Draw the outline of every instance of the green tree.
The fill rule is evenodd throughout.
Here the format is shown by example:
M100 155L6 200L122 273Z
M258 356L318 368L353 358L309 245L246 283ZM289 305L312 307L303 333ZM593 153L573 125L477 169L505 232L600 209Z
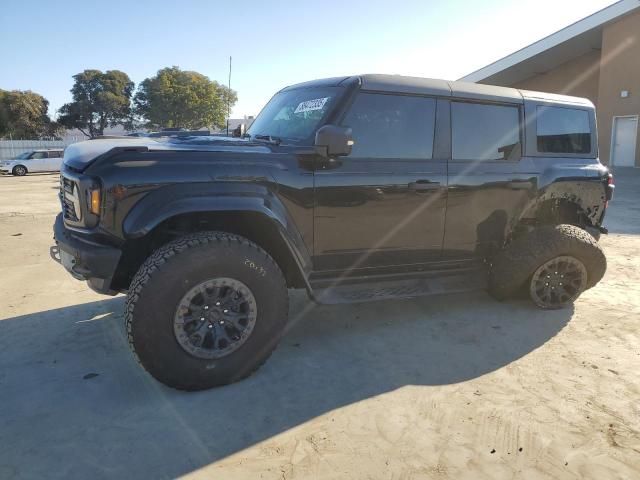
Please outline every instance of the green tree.
M110 70L103 73L99 70L85 70L84 72L74 75L74 84L71 90L73 101L62 106L59 112L58 122L68 128L76 128L89 137L101 136L107 126L114 126L120 123L126 124L131 118L131 100L134 89L134 84L125 72L114 70Z
M199 73L190 71L183 71L177 66L160 70L155 76L144 80L140 85L134 100L136 113L147 120L147 126L151 128L177 128L198 129L204 127L221 126L225 124L227 109L227 100L232 107L237 101L237 93Z
M52 122L48 114L48 102L43 96L31 91L21 91L17 90L9 91L0 90L0 137L5 136L16 138L31 139L54 136L60 133L61 127L57 122Z

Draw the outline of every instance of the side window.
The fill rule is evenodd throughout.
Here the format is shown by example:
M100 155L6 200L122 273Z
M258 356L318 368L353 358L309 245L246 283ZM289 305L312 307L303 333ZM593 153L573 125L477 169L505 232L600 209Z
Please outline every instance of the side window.
M38 159L47 158L47 153L45 152L34 152L31 156L30 158L33 159Z
M589 115L587 111L569 108L538 106L536 110L537 150L543 153L561 153L588 154L591 150L591 133L589 121Z
M62 152L58 151L49 151L48 154L49 154L49 158L59 158L62 156Z
M430 98L396 95L360 93L357 97L341 124L352 128L354 143L350 157L357 158L432 159L436 102Z
M510 106L452 102L452 159L457 160L518 160L521 156L520 125L520 113L518 107Z

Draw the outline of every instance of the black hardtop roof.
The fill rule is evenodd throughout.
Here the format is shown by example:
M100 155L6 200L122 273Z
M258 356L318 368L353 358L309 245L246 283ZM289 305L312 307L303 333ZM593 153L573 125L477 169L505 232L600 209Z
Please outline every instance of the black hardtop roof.
M526 100L538 100L589 107L593 108L592 102L584 98L518 89L507 87L489 85L467 82L445 80L406 76L382 74L365 74L356 76L334 77L305 82L289 86L280 91L284 91L301 88L347 86L355 84L360 84L362 90L393 93L398 93L452 97L465 99L516 103L522 103Z

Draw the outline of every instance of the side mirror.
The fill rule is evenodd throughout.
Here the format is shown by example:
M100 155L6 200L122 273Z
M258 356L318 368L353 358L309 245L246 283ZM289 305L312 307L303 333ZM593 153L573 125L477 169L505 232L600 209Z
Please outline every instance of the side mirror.
M333 125L325 125L318 129L315 138L315 147L318 154L327 157L350 155L354 142L352 136L352 128Z

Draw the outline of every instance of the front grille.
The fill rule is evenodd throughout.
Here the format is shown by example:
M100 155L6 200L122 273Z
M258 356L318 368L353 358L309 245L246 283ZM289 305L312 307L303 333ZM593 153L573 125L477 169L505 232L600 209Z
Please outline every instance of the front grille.
M61 188L65 191L71 193L73 192L74 185L75 185L73 181L63 176L61 176Z
M60 180L60 197L63 215L64 219L73 222L78 222L81 220L80 197L77 183L61 175Z
M79 220L75 212L74 206L72 202L71 202L66 199L64 199L62 204L63 216L66 219L71 221L76 222Z

